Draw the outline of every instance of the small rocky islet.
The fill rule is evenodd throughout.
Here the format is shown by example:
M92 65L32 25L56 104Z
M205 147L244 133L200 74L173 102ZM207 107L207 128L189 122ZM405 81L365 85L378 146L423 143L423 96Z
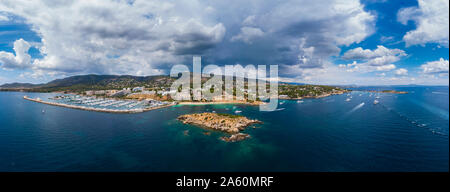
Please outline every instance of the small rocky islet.
M239 133L243 130L248 126L254 124L262 123L261 121L249 119L243 116L237 115L217 113L210 113L207 112L203 113L199 113L182 115L176 118L185 124L190 124L208 128L224 132L231 134L229 137L225 136L220 138L222 140L228 142L234 142L242 140L250 137L251 136L245 133Z

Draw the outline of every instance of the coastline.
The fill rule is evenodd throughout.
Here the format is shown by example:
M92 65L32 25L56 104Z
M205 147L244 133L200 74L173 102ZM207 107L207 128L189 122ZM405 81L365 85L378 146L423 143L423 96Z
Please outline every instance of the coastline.
M262 104L266 104L263 102L253 102L253 103L242 101L236 100L234 101L220 101L202 102L196 102L188 101L180 102L176 105L211 105L228 104L239 104L248 105L252 105L256 106Z
M307 96L295 98L278 98L281 100L295 100L312 99L316 99L323 98L335 95L341 95L352 91L344 91L346 92L334 93L329 93L321 95L315 96Z
M78 106L52 102L44 101L37 99L30 98L26 96L22 97L27 100L39 103L51 105L56 106L69 108L82 110L99 112L110 113L138 113L145 112L157 109L173 106L178 104L176 103L174 103L166 105L153 107L150 107L142 109L121 110L108 109L104 109L89 107Z
M90 107L81 106L66 104L47 101L44 101L38 98L34 99L27 96L23 96L24 99L35 102L50 105L69 108L90 111L109 113L140 113L167 107L175 106L179 105L180 106L186 105L190 106L201 105L212 105L231 104L257 106L267 104L267 103L260 101L249 102L240 100L233 100L211 101L206 102L202 101L188 101L174 102L170 104L159 106L143 108L144 109L125 109L121 110L117 109L109 109ZM280 100L293 100L312 99L316 99L336 95L344 94L345 92L341 93L327 94L315 96L309 96L297 98L277 98Z

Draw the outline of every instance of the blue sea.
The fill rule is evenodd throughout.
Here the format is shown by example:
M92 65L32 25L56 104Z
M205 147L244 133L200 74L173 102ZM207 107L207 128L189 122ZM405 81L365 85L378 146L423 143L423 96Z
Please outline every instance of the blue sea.
M361 87L349 94L338 95L317 99L305 99L303 103L291 100L281 100L277 111L269 112L260 112L258 107L241 105L218 105L176 106L135 114L113 114L78 110L47 105L24 100L23 96L47 98L55 94L46 93L0 92L0 171L318 171L322 172L333 171L357 172L364 171L449 171L449 87ZM227 143L218 139L225 133L202 129L195 126L182 124L176 119L179 115L202 112L233 113L237 110L242 111L241 115L260 120L265 123L247 128L244 132L249 133L252 138L234 143ZM392 89L409 92L409 94L371 93L357 90ZM380 101L376 106L373 102L378 95Z

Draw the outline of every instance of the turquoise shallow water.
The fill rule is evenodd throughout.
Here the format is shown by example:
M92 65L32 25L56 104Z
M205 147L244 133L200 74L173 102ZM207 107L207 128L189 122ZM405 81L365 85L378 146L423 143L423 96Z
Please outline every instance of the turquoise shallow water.
M113 114L85 111L41 104L21 99L25 95L44 98L52 94L9 92L0 92L0 171L448 171L449 151L449 106L448 87L397 87L394 89L407 91L411 94L378 94L380 103L373 105L375 94L355 91L351 93L352 100L346 101L347 95L339 95L318 99L308 99L301 103L294 101L282 101L278 111L270 112L261 112L255 106L230 105L177 106L136 114ZM223 133L213 131L209 136L203 134L206 130L190 125L184 125L177 121L176 117L182 114L210 111L232 113L236 110L240 110L242 115L263 121L264 124L249 128L245 131L253 137L237 143L226 143L218 139ZM384 89L370 86L370 89Z

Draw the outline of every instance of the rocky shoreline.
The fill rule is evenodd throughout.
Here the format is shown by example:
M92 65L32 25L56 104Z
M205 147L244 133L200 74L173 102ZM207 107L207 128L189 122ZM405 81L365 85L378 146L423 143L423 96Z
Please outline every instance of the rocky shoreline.
M232 135L228 137L224 136L219 138L222 139L220 140L227 142L235 142L240 141L251 137L250 136L249 134L241 133L237 133Z
M243 130L248 126L253 124L262 123L261 121L249 119L243 116L227 114L209 113L197 113L193 114L180 115L177 119L186 124L191 124L216 130L232 134L230 137L221 137L221 140L228 142L233 142L242 140L250 137L249 135L244 133L239 132Z

